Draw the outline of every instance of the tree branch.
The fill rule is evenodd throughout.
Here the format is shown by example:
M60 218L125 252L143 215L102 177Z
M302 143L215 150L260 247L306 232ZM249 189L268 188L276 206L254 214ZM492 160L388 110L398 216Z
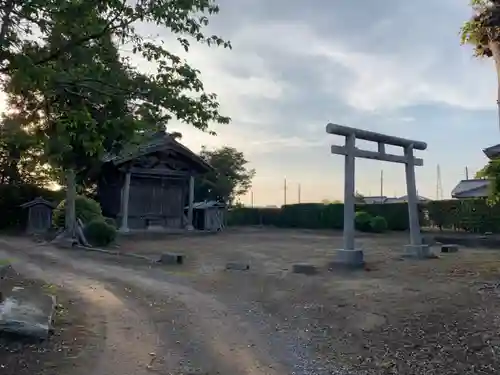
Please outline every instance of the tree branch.
M46 56L32 63L36 66L42 65L58 58L62 54L70 50L75 47L85 43L92 40L98 39L107 33L129 25L137 20L139 16L134 17L127 21L114 26L112 26L115 21L122 15L126 5L126 0L124 0L121 7L120 11L117 12L115 16L111 18L103 28L97 32L89 34L80 38L74 39L65 44L64 46L50 53ZM10 63L9 65L5 67L0 69L0 74L4 74L9 72L11 69Z

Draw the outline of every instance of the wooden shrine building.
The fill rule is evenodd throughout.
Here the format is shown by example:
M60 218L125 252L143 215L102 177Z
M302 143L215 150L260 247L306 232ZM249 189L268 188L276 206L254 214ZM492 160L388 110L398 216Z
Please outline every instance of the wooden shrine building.
M164 132L159 132L148 137L143 143L116 156L108 156L104 159L98 182L97 195L104 215L116 219L122 233L131 230L152 229L169 230L192 229L193 217L194 187L194 180L195 176L207 173L213 169L204 160ZM185 216L184 211L186 204L190 207Z

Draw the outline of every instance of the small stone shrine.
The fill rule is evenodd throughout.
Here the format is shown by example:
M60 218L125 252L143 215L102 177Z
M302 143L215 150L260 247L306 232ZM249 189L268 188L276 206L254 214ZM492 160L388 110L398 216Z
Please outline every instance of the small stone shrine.
M47 231L51 228L52 218L52 212L56 205L46 200L41 197L38 197L33 200L22 205L20 207L28 209L27 232L30 233L43 233Z

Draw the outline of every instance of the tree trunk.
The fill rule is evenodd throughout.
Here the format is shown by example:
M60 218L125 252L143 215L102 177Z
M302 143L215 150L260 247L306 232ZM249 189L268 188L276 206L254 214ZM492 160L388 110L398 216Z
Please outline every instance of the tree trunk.
M497 100L498 120L498 125L500 130L500 42L493 42L493 41L489 43L489 47L492 52L497 74Z
M76 188L76 182L75 173L73 169L67 169L66 172L66 185L67 189L66 193L65 216L65 233L68 238L76 238L76 212L75 208Z

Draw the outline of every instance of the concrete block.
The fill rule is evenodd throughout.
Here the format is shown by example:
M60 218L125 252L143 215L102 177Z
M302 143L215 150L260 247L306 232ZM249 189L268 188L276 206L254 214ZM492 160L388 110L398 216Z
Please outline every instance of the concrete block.
M295 273L307 275L314 275L318 273L318 270L316 266L308 264L294 264L293 267L293 273Z
M422 244L424 245L405 245L404 248L404 257L418 259L431 259L436 257L431 251L431 250L429 246L429 245Z
M441 246L441 252L444 253L453 253L458 252L459 248L458 245L454 244L444 244L442 245Z
M56 304L56 300L54 296L41 293L39 290L32 290L28 288L17 287L12 289L8 296L0 303L0 332L8 333L23 337L27 337L44 340L48 338L52 330L52 322Z
M182 265L184 262L184 256L179 254L167 253L161 255L159 261L160 263L170 265Z
M340 268L351 269L359 269L364 268L365 263L364 260L364 255L363 250L357 249L359 250L355 250L335 249L334 259L329 265L330 269Z
M245 271L250 269L250 268L249 264L243 263L234 262L230 262L226 264L226 270L234 270Z

